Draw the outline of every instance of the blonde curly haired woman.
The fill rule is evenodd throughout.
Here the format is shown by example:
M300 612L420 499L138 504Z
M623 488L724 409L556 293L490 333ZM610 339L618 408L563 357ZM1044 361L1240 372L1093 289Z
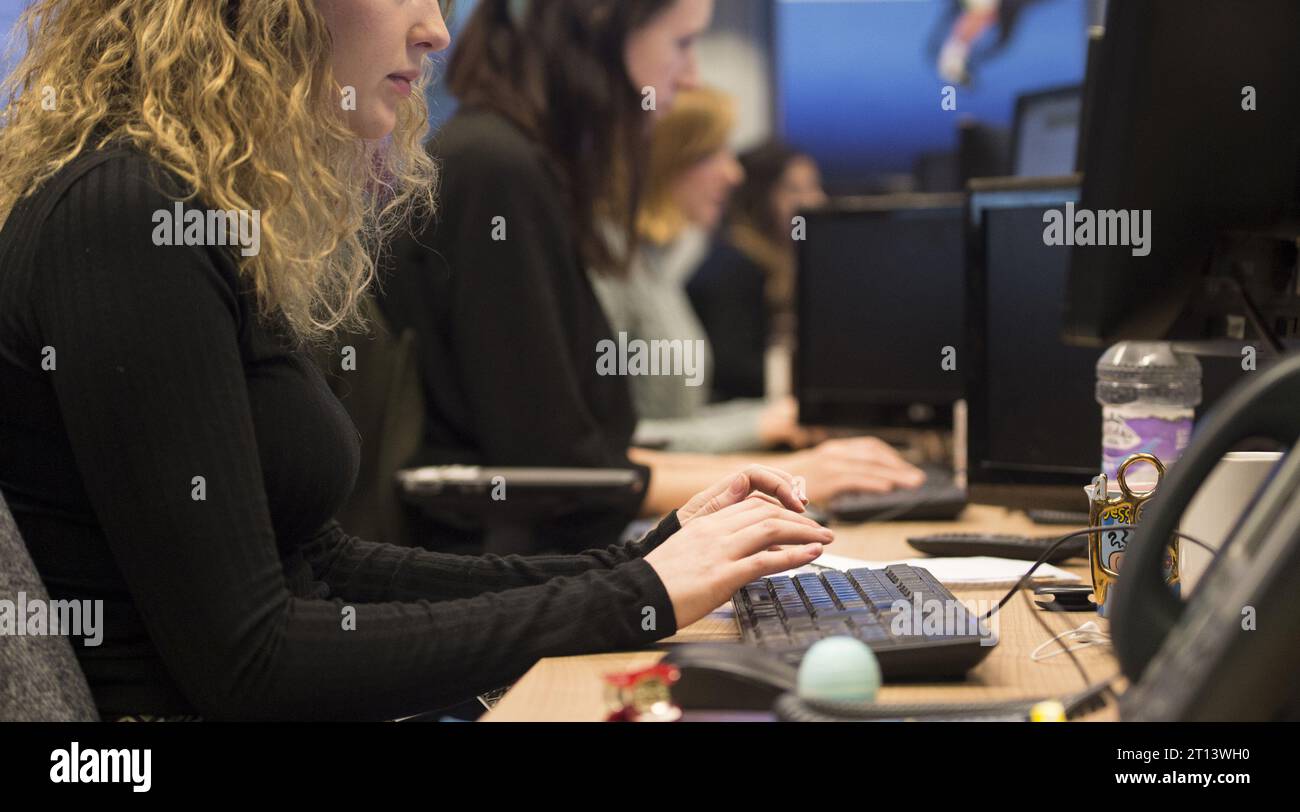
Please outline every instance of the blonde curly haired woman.
M0 485L53 599L103 601L103 645L73 641L102 717L200 715L207 718L386 719L430 711L511 681L540 657L645 645L705 615L749 579L812 560L830 536L805 518L788 475L752 468L700 494L640 542L561 558L463 558L373 544L350 536L330 518L353 484L360 438L303 349L351 322L386 237L431 204L435 168L422 150L429 54L449 45L440 7L431 0L36 0L22 17L28 48L0 97ZM650 606L658 622L642 627Z

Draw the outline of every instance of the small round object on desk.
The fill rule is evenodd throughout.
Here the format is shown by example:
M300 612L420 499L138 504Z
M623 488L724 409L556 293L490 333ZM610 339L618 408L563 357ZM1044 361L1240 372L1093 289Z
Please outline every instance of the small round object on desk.
M1030 722L1063 722L1067 721L1066 709L1061 702L1054 700L1046 700L1036 704L1030 709Z
M797 677L797 694L801 699L850 702L874 702L881 684L881 670L876 656L866 644L854 638L846 636L834 636L819 641L809 648L802 660Z

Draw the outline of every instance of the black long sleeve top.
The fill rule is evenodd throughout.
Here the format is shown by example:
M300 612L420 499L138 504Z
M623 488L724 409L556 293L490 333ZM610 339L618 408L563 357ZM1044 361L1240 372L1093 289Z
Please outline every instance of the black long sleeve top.
M766 395L765 360L770 330L764 290L765 276L762 268L723 237L718 239L687 286L688 296L709 338L715 361L713 397L718 401L760 398Z
M638 420L626 379L597 373L599 342L611 338L609 326L580 259L563 182L543 148L500 114L487 110L462 108L441 130L430 147L442 166L438 216L419 232L397 241L377 299L393 330L415 330L426 398L426 440L421 462L517 466L638 469L648 484L649 470L631 463L626 454ZM615 538L640 509L640 495L620 504L589 511L576 510L539 522L537 536L568 549L592 537Z
M678 529L672 515L643 541L567 557L459 557L369 543L350 536L330 519L352 485L357 466L357 433L314 365L257 312L254 298L238 277L229 247L155 246L153 214L180 199L179 181L130 148L85 152L17 205L0 231L0 486L53 599L103 600L103 644L95 648L73 641L102 715L199 713L210 718L385 719L441 707L516 678L540 657L645 645L676 630L670 599L644 555Z

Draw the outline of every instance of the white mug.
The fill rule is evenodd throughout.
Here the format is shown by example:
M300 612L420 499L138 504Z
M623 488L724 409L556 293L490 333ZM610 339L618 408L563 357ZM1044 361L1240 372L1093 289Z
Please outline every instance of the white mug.
M1179 529L1217 550L1221 547L1237 524L1240 517L1282 457L1282 452L1230 452L1219 462L1194 496L1182 518ZM1190 594L1212 560L1212 554L1184 539L1180 544L1181 591L1184 598Z

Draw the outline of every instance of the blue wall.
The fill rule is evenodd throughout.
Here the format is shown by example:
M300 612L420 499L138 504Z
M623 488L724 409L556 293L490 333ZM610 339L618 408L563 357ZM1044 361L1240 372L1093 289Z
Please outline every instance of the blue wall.
M3 60L10 49L10 42L9 35L11 30L16 23L20 13L29 4L27 0L0 0L0 75L7 74L12 67ZM16 59L18 54L14 53Z
M1011 125L1016 97L1022 92L1082 82L1086 60L1086 0L1039 0L1022 11L1014 38L1005 49L976 65L972 88L957 87L957 112L943 111L940 105L942 88L947 84L937 73L937 44L948 32L942 24L957 0L869 0L826 2L811 0L778 0L776 20L778 127L783 135L818 158L828 179L838 186L873 187L885 173L910 173L919 153L955 149L958 116L972 116L985 123ZM987 50L998 34L996 28L985 34L976 51Z

